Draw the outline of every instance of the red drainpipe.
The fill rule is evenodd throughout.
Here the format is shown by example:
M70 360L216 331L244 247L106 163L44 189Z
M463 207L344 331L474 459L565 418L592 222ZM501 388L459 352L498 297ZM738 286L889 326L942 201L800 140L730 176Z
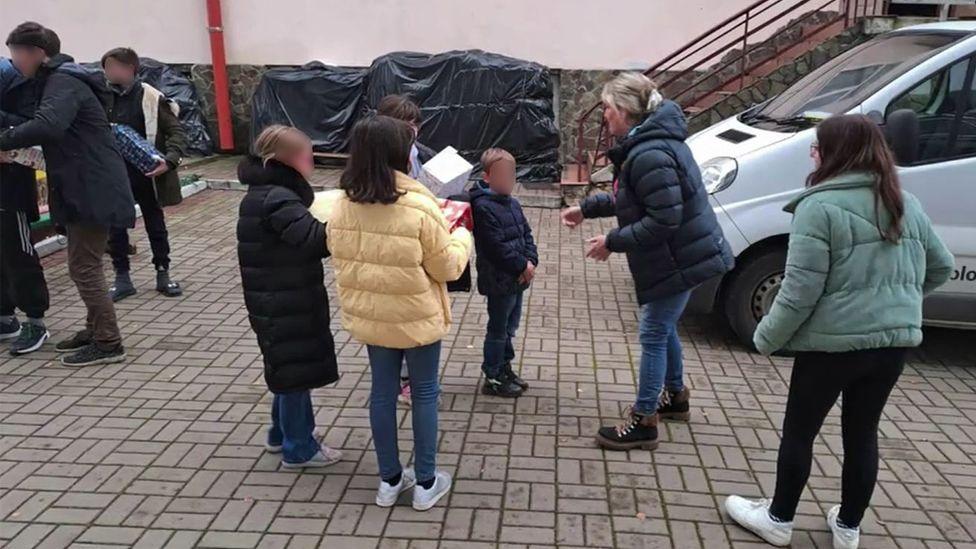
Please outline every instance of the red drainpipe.
M219 136L219 148L225 151L234 150L234 143L232 127L228 80L227 75L220 0L206 0L209 32L212 56L216 113Z

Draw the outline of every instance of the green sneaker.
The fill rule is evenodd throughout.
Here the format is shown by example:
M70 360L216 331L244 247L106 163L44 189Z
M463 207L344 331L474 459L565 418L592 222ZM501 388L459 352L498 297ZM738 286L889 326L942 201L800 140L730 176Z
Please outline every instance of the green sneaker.
M23 355L38 350L51 335L45 327L36 325L28 322L22 325L20 334L16 341L10 345L10 355Z

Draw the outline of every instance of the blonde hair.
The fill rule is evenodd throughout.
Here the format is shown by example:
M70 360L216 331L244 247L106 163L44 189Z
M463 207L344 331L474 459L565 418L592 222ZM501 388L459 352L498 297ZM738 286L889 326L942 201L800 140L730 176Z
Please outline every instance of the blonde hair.
M638 122L642 120L649 114L656 111L664 100L654 81L645 75L637 72L625 72L618 75L604 85L601 95L601 100L624 113L633 122Z
M260 132L253 145L253 154L259 157L264 164L283 153L293 151L303 146L310 141L309 137L303 132L293 127L282 125L271 125Z
M484 173L490 173L491 166L500 161L508 161L514 164L516 163L515 159L511 153L504 149L500 148L489 148L483 152L480 160Z

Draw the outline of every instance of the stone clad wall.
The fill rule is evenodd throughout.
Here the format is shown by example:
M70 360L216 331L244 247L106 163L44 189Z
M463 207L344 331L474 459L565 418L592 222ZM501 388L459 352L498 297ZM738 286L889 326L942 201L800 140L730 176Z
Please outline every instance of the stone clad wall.
M228 65L227 69L228 75L235 151L240 152L246 151L250 143L251 101L254 91L268 67L261 65ZM213 72L212 65L192 65L189 70L191 78L200 96L201 106L208 123L216 147L218 138L213 82Z
M588 109L600 101L600 94L604 83L613 78L620 71L606 70L559 70L558 75L558 125L560 132L560 161L564 164L573 163L577 149L577 126L580 116ZM595 143L599 126L599 114L595 113L583 130L586 143L586 150L592 149Z

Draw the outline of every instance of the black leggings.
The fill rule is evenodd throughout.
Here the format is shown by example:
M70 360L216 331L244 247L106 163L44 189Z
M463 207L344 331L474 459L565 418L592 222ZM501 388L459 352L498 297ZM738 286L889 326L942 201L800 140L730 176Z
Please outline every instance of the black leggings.
M842 479L842 499L839 519L846 526L855 527L859 525L868 506L876 483L878 470L878 424L887 399L903 369L906 353L905 348L884 348L840 353L809 352L797 354L793 368L778 460L775 495L769 513L781 521L792 521L802 492L810 473L814 441L826 416L842 393L842 426L844 457Z

